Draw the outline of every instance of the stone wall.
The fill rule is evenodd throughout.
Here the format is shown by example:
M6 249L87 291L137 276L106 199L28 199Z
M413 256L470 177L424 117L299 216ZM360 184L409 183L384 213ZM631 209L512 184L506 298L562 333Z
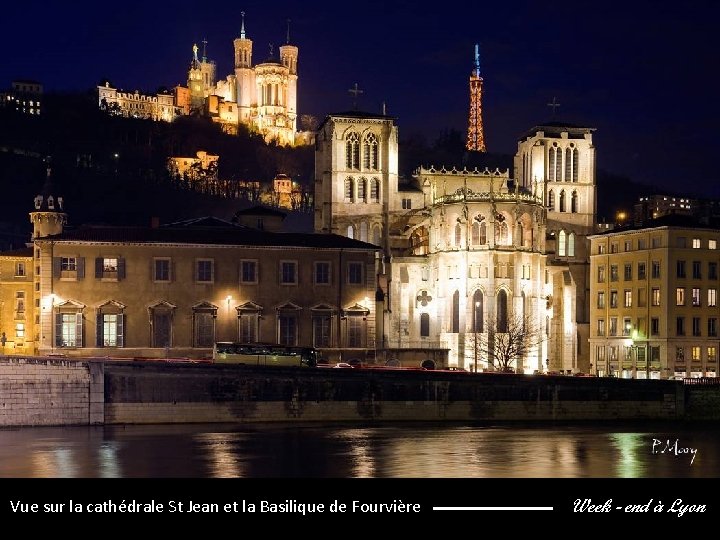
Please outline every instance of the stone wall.
M101 424L104 420L104 407L103 364L99 362L78 361L65 359L34 357L0 357L0 426L19 426Z

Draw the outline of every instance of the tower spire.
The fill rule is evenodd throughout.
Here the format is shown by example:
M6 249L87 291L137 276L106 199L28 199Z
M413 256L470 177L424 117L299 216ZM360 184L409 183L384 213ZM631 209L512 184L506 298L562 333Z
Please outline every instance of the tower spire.
M207 62L207 57L206 53L207 45L207 39L205 38L204 37L202 41L203 45L203 54L202 59L203 63Z
M466 149L470 151L485 152L486 148L484 138L484 134L482 116L482 93L483 79L480 74L480 65L479 44L475 44L475 55L473 69L469 78L470 101Z
M290 44L290 27L291 19L288 18L287 21L287 29L286 44Z
M241 39L245 39L245 29L244 22L245 12L243 11L241 11L241 31L240 35Z

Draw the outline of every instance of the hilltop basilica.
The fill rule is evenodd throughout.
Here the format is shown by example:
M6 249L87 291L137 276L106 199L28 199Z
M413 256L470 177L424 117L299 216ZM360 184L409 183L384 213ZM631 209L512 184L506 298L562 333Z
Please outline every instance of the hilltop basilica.
M289 27L285 43L276 50L271 44L267 55L262 62L253 65L253 41L246 35L243 11L240 34L233 42L234 54L234 72L220 80L216 80L216 63L207 58L204 43L202 57L198 56L199 48L194 44L192 57L188 71L187 86L178 85L172 92L161 92L155 95L120 91L108 82L98 87L99 107L127 117L146 118L158 121L172 121L177 115L202 114L221 124L226 132L235 134L240 123L263 135L268 142L273 141L283 145L296 144L297 115L298 47L290 43Z

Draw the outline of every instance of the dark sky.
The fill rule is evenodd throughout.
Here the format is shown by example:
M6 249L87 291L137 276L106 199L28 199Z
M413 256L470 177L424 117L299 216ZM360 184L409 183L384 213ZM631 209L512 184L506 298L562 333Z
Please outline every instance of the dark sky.
M404 1L323 2L257 1L220 2L147 2L11 2L4 5L0 19L5 79L0 86L8 86L13 78L31 78L43 82L48 90L86 90L106 76L120 88L150 90L185 82L193 43L208 38L208 56L217 62L220 77L232 72L232 40L239 35L241 9L245 11L247 36L254 40L254 61L265 59L270 41L277 46L285 40L285 19L292 19L291 41L299 47L299 112L322 116L353 107L347 91L356 81L364 91L359 104L361 109L379 112L383 100L398 120L402 135L419 132L432 142L443 128L465 130L468 105L467 79L472 66L474 42L480 42L485 95L484 104L485 132L489 152L515 153L517 135L552 116L547 104L555 95L561 104L557 119L597 127L598 167L668 190L690 191L720 197L720 174L709 158L715 156L720 109L719 7L713 1L659 2L592 2L442 1L430 8L424 3Z

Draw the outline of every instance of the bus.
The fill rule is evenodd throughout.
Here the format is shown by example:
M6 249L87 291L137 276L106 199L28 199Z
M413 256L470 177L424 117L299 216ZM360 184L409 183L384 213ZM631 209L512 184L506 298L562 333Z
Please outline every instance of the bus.
M213 349L213 361L217 363L229 363L266 366L283 366L316 367L318 362L318 351L311 347L288 346L275 344L259 343L216 342Z

